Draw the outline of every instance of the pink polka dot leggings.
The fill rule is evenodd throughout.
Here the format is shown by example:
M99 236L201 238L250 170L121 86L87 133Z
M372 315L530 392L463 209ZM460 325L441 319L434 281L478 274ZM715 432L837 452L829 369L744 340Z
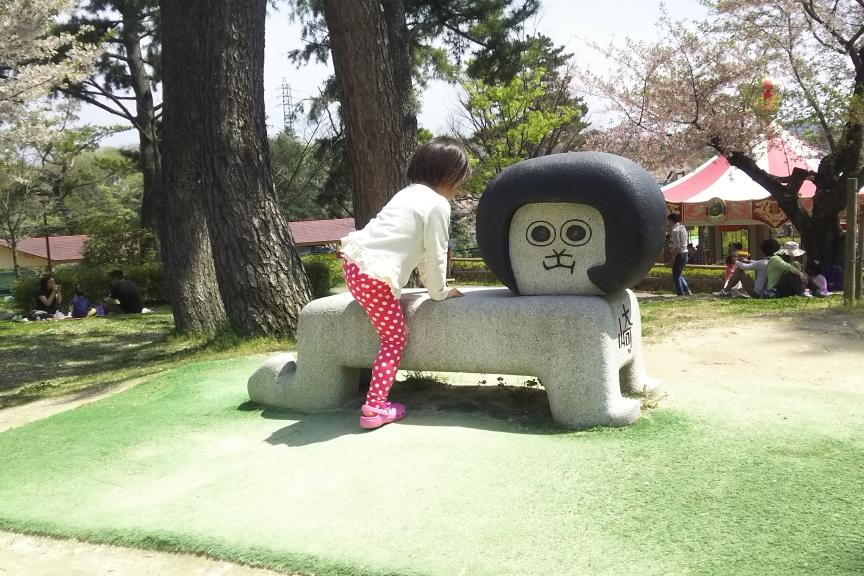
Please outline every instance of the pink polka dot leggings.
M354 298L366 312L374 327L379 332L380 348L372 370L372 377L367 397L366 404L378 408L389 408L387 398L398 369L406 342L407 333L403 315L399 302L394 296L388 284L373 278L361 272L356 264L345 261L343 267L347 287Z

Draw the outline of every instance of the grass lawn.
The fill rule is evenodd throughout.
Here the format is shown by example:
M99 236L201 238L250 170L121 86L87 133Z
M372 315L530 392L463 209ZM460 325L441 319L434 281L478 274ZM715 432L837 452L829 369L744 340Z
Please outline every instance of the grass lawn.
M173 333L173 318L167 309L162 308L151 314L30 323L0 322L0 387L0 408L21 404L60 394L93 392L127 380L152 374L193 361L234 357L277 350L293 349L294 342L267 338L244 340L227 333L211 339L179 336ZM720 316L750 316L788 311L812 312L827 309L844 310L840 296L826 299L791 298L765 301L703 298L650 300L642 304L644 335L649 339L655 334L663 334L670 326L686 324Z
M717 298L710 296L679 298L674 297L651 299L640 303L643 325L643 334L648 342L675 327L683 327L714 322L734 323L736 318L769 317L781 314L798 314L802 315L828 313L837 315L864 313L864 303L846 306L841 295L833 295L826 298L816 298L796 297L773 299L747 299Z
M233 357L280 349L293 349L293 342L264 338L244 341L228 333L213 338L185 337L174 334L172 314L166 309L159 309L153 314L112 316L101 318L23 323L0 321L0 408L26 403L44 397L76 392L87 393L127 380L147 375L190 362L214 358Z
M513 418L461 400L457 390L444 390L455 399L444 409L434 403L412 402L411 420L366 434L356 427L356 407L310 416L261 411L247 403L245 381L259 360L247 358L184 364L120 395L0 434L0 528L47 533L150 548L203 552L218 557L318 575L616 575L631 573L646 575L848 576L864 574L864 534L861 467L864 460L864 395L858 390L749 383L738 377L723 386L700 390L698 381L669 382L673 403L662 403L630 428L567 432L552 428L545 417ZM803 306L802 314L837 315L842 311L832 301L743 302L694 299L646 302L642 308L656 334L695 317L720 322L737 314L760 315ZM514 403L531 403L544 392L526 388Z

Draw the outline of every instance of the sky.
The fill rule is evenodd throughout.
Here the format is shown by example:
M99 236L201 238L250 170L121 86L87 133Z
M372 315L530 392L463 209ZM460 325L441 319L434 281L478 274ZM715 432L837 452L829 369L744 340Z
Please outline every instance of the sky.
M549 35L557 44L564 45L577 63L600 71L605 64L600 56L588 46L591 42L603 45L629 37L641 40L652 40L657 38L656 22L660 15L660 3L654 0L543 0L540 13L536 19L528 23L527 29ZM287 60L286 53L302 45L299 22L292 22L287 10L269 13L266 27L265 70L265 96L268 129L273 135L283 128L282 97L282 86L284 82L291 87L292 99L305 98L317 94L320 86L332 71L330 66L311 64L299 68ZM449 132L449 119L458 106L458 91L440 80L430 83L421 98L422 107L418 114L419 124L437 134ZM666 9L671 18L700 19L707 11L697 0L665 0ZM116 124L119 119L92 106L84 106L81 112L81 122L93 124ZM103 145L114 146L137 145L137 136L133 129L103 141ZM590 121L592 109L599 109L588 99Z

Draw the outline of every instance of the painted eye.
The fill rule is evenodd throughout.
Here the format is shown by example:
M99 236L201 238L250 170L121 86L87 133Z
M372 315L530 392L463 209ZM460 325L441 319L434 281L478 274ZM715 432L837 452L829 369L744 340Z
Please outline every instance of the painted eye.
M580 246L589 242L591 238L591 228L587 223L581 220L569 220L562 225L561 232L562 240L569 245L574 246Z
M536 246L545 246L553 242L555 238L554 228L548 222L542 221L536 221L529 225L528 227L526 236L529 243Z

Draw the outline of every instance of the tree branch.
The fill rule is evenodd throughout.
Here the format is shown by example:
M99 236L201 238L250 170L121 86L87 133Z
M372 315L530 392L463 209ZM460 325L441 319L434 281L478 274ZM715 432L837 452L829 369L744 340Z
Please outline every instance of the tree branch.
M819 15L815 6L812 0L801 0L801 5L808 16L818 23L833 36L838 43L845 48L845 53L849 55L857 69L861 68L861 61L853 42L849 39L845 38L841 33L831 26L823 19ZM860 29L856 36L860 36L861 32Z
M81 90L63 88L59 88L62 93L72 97L77 98L95 106L111 114L122 118L130 122L134 123L135 119L129 115L128 110L124 112L119 111L103 103L90 95L92 92Z

